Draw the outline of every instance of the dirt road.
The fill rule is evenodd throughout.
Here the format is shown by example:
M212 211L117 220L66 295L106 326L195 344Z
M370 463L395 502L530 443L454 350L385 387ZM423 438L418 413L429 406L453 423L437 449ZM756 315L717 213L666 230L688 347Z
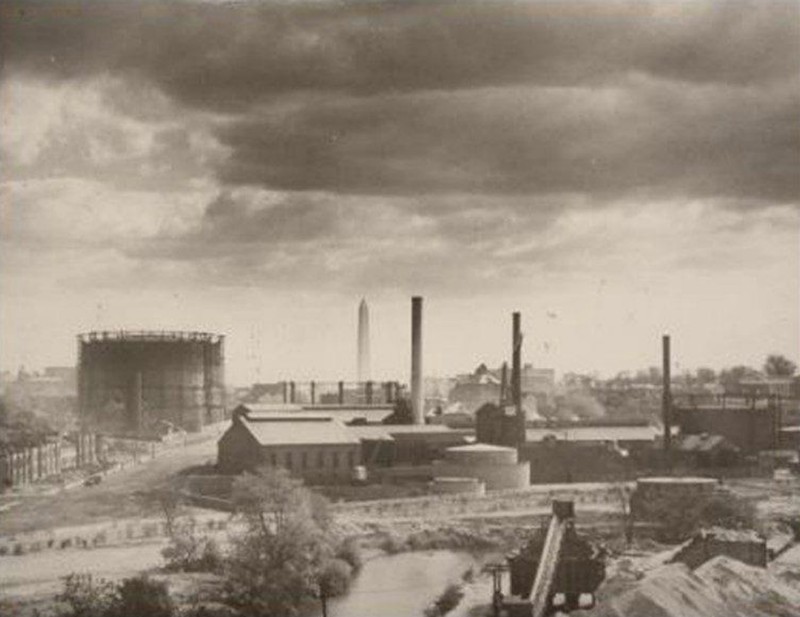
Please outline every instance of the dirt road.
M85 524L113 519L155 515L155 510L147 508L136 492L151 490L165 483L171 475L187 467L216 461L216 435L210 435L207 440L164 452L158 458L107 476L99 485L88 487L83 486L53 495L21 495L13 499L19 502L0 515L0 535L9 535L22 532L56 527Z

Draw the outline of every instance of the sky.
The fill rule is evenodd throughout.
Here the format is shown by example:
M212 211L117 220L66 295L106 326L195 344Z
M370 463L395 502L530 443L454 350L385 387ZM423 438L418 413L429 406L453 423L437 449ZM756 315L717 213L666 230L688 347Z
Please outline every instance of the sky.
M410 296L424 295L424 366L426 375L450 375L509 358L512 310L522 311L525 360L539 367L608 374L659 364L661 333L671 333L676 370L761 363L769 352L800 360L800 1L630 2L332 2L166 3L109 1L0 3L0 369L74 364L77 332L109 329L191 329L226 334L227 375L231 383L288 379L355 379L358 304L364 296L370 305L373 378L407 380L410 367Z

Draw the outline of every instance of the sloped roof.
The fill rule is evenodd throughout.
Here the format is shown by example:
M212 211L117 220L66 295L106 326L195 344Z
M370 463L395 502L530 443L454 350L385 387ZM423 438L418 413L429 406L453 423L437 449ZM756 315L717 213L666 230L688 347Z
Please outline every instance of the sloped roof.
M342 423L328 416L304 414L265 414L258 416L242 416L239 420L261 446L278 445L354 445L359 443L358 437L350 432Z

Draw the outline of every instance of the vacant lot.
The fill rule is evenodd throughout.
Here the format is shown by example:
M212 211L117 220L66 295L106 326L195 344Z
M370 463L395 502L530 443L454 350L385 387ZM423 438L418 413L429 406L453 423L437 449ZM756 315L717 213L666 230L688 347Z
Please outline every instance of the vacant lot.
M151 490L165 484L172 475L186 467L213 462L216 457L216 435L210 435L204 441L166 451L154 460L106 476L98 486L80 487L49 496L21 496L14 499L19 502L0 516L0 536L61 526L80 525L114 519L158 514L152 507L146 506L137 493Z

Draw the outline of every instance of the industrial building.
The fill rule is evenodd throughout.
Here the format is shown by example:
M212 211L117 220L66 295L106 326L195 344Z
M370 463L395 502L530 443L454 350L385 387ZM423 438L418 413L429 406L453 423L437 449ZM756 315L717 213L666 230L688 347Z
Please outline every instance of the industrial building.
M780 445L782 411L778 405L767 402L763 405L689 406L673 407L673 414L682 435L712 434L722 436L746 454L756 454L760 451L778 449Z
M361 448L359 439L346 429L345 425L329 416L309 413L271 413L255 414L239 409L233 416L231 425L218 442L218 471L227 474L236 474L265 465L281 467L311 483L323 483L351 478L354 467L360 464Z
M94 431L116 434L134 434L145 435L157 433L160 425L169 424L190 431L198 431L205 425L223 420L225 416L224 337L216 334L195 332L119 331L115 332L92 332L78 336L78 396L79 416L83 426Z
M417 468L417 473L430 475L430 466L434 460L442 457L449 447L465 445L471 438L471 430L454 430L447 427L434 425L388 425L353 422L346 424L344 420L348 414L358 414L361 410L336 409L316 410L293 406L264 406L240 405L232 412L232 424L218 442L218 468L223 473L236 473L265 464L272 464L272 455L276 454L277 462L311 482L321 482L344 478L354 465L362 465L370 470L379 471L391 468ZM305 467L302 463L304 455L318 462L319 450L343 451L338 447L344 445L355 446L352 465L348 448L339 457L339 464L334 466L336 459L325 454L322 459L323 467ZM348 467L344 467L341 461L345 461ZM286 464L291 459L293 466Z

